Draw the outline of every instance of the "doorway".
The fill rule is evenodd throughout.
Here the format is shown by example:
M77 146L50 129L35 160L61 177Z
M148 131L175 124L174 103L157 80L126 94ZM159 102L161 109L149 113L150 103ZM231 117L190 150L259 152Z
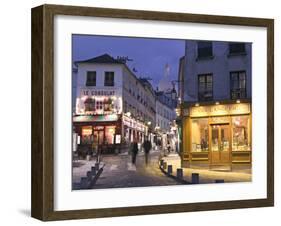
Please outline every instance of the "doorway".
M231 143L230 126L229 124L211 124L210 127L210 135L211 133L210 140L210 166L231 166L231 159L230 154L231 152L230 147Z
M102 145L104 142L104 131L102 130L98 130L94 131L94 141L93 139L94 144L98 145Z

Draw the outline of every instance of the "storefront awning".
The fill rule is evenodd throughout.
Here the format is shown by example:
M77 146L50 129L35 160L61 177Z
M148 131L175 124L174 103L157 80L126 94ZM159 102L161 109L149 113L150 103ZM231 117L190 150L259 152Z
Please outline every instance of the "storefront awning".
M73 122L110 122L117 121L118 119L118 115L116 114L113 114L109 115L86 115L74 116L73 118Z

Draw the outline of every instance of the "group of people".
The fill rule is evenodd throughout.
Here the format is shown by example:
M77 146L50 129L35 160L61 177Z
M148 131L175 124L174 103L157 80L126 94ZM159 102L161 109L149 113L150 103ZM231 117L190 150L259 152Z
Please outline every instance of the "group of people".
M145 159L145 164L148 165L149 157L149 153L152 147L152 145L150 141L149 141L147 137L146 136L142 145L143 149L144 149ZM137 139L134 139L134 140L131 146L132 162L132 164L136 164L136 159L139 149Z

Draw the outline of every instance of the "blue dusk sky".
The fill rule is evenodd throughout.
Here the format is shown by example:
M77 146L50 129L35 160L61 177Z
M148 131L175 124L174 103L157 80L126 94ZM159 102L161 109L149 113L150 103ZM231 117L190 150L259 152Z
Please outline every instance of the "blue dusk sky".
M73 61L85 60L91 58L107 53L108 54L115 58L118 56L126 56L134 61L128 61L127 64L131 70L134 68L138 71L134 73L139 77L149 77L152 79L151 83L156 88L161 78L163 78L165 72L165 68L169 65L170 71L169 80L177 80L178 74L179 59L184 55L184 48L185 44L184 40L157 39L153 38L140 38L109 36L81 35L72 35L72 53Z

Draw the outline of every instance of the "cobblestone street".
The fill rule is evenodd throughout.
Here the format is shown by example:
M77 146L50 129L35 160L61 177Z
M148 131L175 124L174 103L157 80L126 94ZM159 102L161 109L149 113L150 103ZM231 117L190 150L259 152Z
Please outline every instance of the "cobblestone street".
M158 163L160 152L158 151L152 151L150 155L149 164L146 166L143 152L139 153L137 157L136 165L131 164L131 156L126 153L119 155L104 155L101 162L105 164L104 169L96 184L95 184L92 189L111 188L131 187L150 186L173 185L179 184L177 181L164 175L159 168ZM89 171L96 161L79 161L75 163L76 167L74 167L73 172L73 189L79 189L79 182L81 177L85 176L87 171Z

